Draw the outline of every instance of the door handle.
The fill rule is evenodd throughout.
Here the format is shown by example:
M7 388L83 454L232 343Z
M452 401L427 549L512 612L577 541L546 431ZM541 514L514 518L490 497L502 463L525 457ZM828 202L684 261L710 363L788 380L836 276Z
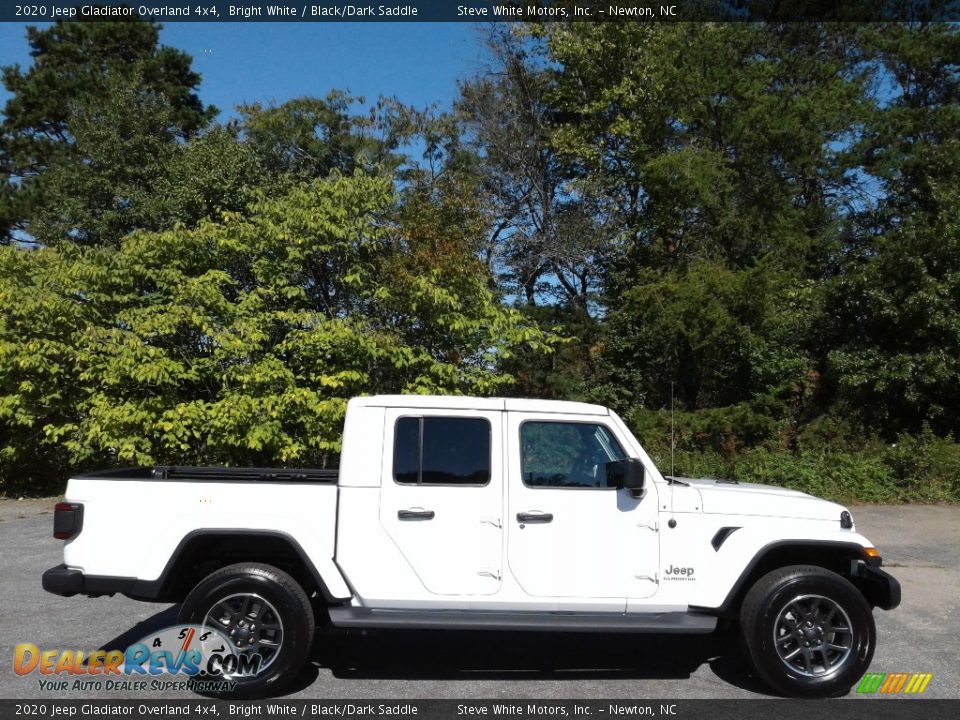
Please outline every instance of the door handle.
M553 519L552 513L526 512L524 513L518 513L516 517L519 523L550 523Z
M431 510L411 510L399 510L397 514L399 520L404 521L413 521L432 520L435 516L435 512Z

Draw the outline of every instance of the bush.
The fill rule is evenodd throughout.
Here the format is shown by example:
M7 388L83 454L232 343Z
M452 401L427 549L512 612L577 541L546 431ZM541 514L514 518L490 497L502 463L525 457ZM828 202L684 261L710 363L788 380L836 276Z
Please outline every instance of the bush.
M820 497L840 502L890 502L898 499L890 468L877 455L870 453L823 452L819 453L808 451L797 454L788 452L777 452L761 448L748 451L739 456L734 466L734 473L737 479L749 482L758 482L796 489Z
M776 401L763 397L751 401L725 407L701 410L693 412L675 411L673 420L676 450L693 453L713 452L729 459L741 449L767 443L782 444L782 437L788 429L788 422L779 419L780 414ZM671 414L669 410L648 410L641 408L634 408L627 412L625 419L649 451L656 452L669 451L671 440Z
M882 458L891 471L891 483L897 491L900 499L910 500L919 499L935 501L960 499L960 446L950 438L937 438L926 425L918 436L900 434L895 442L885 449Z
M744 403L733 407L675 414L675 444L672 474L679 477L715 477L787 487L843 503L960 502L960 445L951 438L938 438L927 426L917 435L900 434L894 444L885 443L844 419L823 416L794 431L788 421L771 418L758 403ZM663 473L671 475L670 412L635 409L627 413L627 420Z

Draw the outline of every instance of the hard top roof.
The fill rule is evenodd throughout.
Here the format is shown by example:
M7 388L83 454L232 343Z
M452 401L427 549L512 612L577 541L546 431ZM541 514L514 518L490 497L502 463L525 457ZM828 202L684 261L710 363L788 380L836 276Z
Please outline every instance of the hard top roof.
M394 407L426 409L482 410L552 413L572 413L590 415L608 415L609 411L604 406L578 402L530 399L502 398L482 398L461 396L397 395L378 395L355 398L350 402L355 405L371 407Z

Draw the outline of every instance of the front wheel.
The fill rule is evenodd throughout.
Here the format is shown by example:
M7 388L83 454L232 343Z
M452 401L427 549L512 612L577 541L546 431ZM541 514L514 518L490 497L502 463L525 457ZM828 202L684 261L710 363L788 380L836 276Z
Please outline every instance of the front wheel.
M251 698L274 694L294 678L306 662L314 634L315 622L310 602L301 586L290 575L270 565L254 563L242 563L221 568L205 578L189 593L180 610L179 621L184 624L196 624L216 629L233 644L236 656L244 658L242 662L224 664L222 675L200 680L221 679L235 684L232 690L204 693L220 697Z
M871 608L861 593L846 579L821 567L799 565L777 569L760 578L747 594L741 609L741 628L750 659L758 675L775 690L784 695L794 697L828 697L846 694L867 670L875 649L876 631Z

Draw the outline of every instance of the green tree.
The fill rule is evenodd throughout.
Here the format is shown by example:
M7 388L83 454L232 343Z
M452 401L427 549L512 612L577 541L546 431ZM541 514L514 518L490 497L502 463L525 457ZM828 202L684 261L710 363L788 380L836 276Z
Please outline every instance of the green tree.
M810 347L811 320L820 317L821 290L813 281L801 282L762 263L748 269L731 269L715 262L697 261L684 268L665 272L652 269L621 297L621 305L609 314L604 341L604 364L599 378L604 381L596 391L612 404L623 406L669 407L672 397L679 408L698 409L728 406L763 396L780 399L783 406L810 400L817 389L816 358ZM788 408L799 413L803 407Z
M586 312L597 288L595 253L604 242L602 222L590 200L571 183L572 175L551 142L550 74L531 58L528 43L513 33L493 31L487 40L495 61L495 71L461 84L455 115L463 145L474 153L481 193L488 199L488 243L504 289L514 294L529 307L545 302L576 305Z
M190 225L204 218L219 218L223 212L243 212L259 193L282 194L284 187L268 175L261 159L253 148L239 137L235 127L216 126L184 143L179 143L173 147L160 173L143 194L144 213L150 220L146 227L172 228L177 222Z
M851 240L838 260L839 271L830 291L831 338L830 373L845 412L860 415L891 439L899 430L918 432L925 423L941 434L960 432L960 213L960 34L955 25L937 23L870 26L860 33L864 49L885 89L856 146L867 182L877 185L880 202L861 208Z
M7 102L0 128L0 198L0 241L9 242L15 233L26 233L43 245L67 240L81 244L117 244L120 236L142 222L141 193L157 177L158 167L177 142L191 138L217 113L215 108L202 106L194 91L201 78L190 69L190 57L183 52L158 45L159 24L148 22L86 22L60 21L45 29L27 28L33 62L26 71L15 65L3 68L3 83L12 96Z
M825 352L816 342L823 282L845 202L847 159L839 150L865 111L863 76L844 28L812 24L601 24L554 24L539 29L555 71L552 99L555 109L552 143L579 175L578 183L599 199L596 212L610 218L611 241L601 254L607 335L596 397L620 406L642 404L660 408L669 401L672 384L679 406L694 409L739 403L766 394L781 396L788 407L812 398Z
M772 253L782 264L800 268L822 262L824 236L834 231L834 210L828 199L842 191L844 170L831 143L842 141L862 108L862 78L851 70L847 36L820 25L682 24L607 24L551 26L546 37L549 58L560 65L555 85L556 125L554 144L578 164L585 183L595 186L610 212L618 218L627 261L639 266L681 266L692 258L713 259L737 268L750 265L758 258Z
M390 177L358 174L293 185L282 197L261 197L244 213L224 212L219 220L158 232L138 231L124 237L118 249L65 247L31 251L11 246L0 249L0 303L4 320L0 328L0 422L8 439L2 460L3 480L36 478L33 462L37 449L66 468L115 463L200 463L326 465L336 456L347 398L374 392L494 393L512 379L496 369L497 361L524 346L547 350L551 339L497 302L475 260L461 256L462 271L454 274L432 266L426 234L403 233L395 221L396 200ZM36 324L31 318L50 318L50 324Z
M63 447L49 441L44 433L47 426L56 427L75 421L82 389L76 344L85 326L102 320L103 308L93 302L89 290L85 296L82 289L101 285L110 269L88 261L81 262L81 252L74 246L58 249L21 250L13 246L0 246L0 490L5 491L52 486L71 466L69 452Z
M366 114L356 114L353 108L366 100L334 89L323 98L305 96L290 100L278 106L255 103L238 106L237 125L244 139L261 160L264 169L274 177L285 176L294 180L306 180L325 177L333 171L352 173L356 168L371 171L381 168L393 171L403 159L396 152L400 144L413 130L408 110L395 101L381 98Z

